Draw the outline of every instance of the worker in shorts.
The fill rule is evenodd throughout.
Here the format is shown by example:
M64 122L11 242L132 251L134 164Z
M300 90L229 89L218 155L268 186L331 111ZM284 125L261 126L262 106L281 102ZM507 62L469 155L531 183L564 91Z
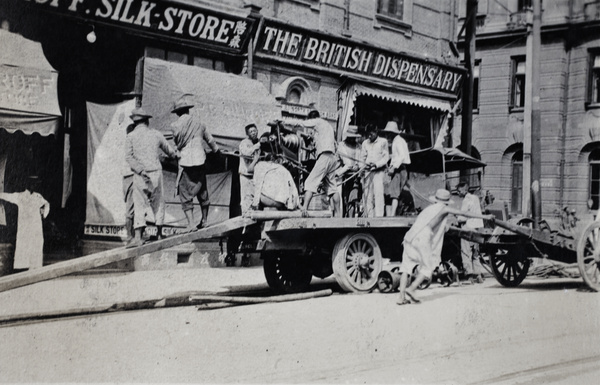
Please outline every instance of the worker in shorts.
M402 261L400 269L401 276L400 283L400 293L397 301L398 305L410 304L412 302L417 303L421 301L415 296L415 291L424 280L432 278L433 270L440 264L444 235L448 229L447 219L450 214L472 218L493 219L493 215L484 215L461 211L448 206L452 203L450 191L443 189L437 189L435 196L429 197L433 204L427 207L419 214L414 223L404 237ZM417 277L407 289L408 278L418 264Z
M308 115L308 120L301 122L303 126L309 129L309 135L314 143L316 151L316 163L304 183L305 192L303 205L301 209L303 216L307 216L310 202L313 196L318 190L320 184L323 183L325 192L329 198L330 208L334 217L341 216L340 207L340 199L337 191L336 178L335 172L339 165L336 155L336 141L333 127L321 117L318 111L312 110Z
M465 273L465 277L471 284L484 282L483 275L483 267L479 259L479 244L465 239L461 239L461 253L463 268ZM459 196L463 199L461 209L463 211L479 214L483 213L482 212L479 198L469 192L469 184L466 182L461 182L456 187ZM464 229L471 230L479 229L484 227L483 220L478 218L467 218L459 215L458 220L459 225Z

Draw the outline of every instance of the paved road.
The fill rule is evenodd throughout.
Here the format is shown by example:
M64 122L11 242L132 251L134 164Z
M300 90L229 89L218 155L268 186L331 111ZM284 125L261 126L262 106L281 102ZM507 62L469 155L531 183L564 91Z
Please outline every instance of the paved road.
M420 305L395 306L396 294L334 294L328 297L293 302L221 307L185 307L132 311L5 326L0 328L0 381L54 382L184 382L207 383L237 382L246 383L380 383L507 384L597 384L600 373L600 294L588 292L580 280L556 279L545 280L530 278L514 289L503 288L491 278L481 285L448 288L435 285L420 293L425 301ZM94 287L99 301L109 286L111 291L144 289L145 285L179 290L189 288L174 275L162 282L165 273L157 273L147 282L138 278L137 284L128 281L129 276L98 279L87 278L88 287ZM220 282L221 287L264 290L260 269L224 270L232 280ZM46 291L54 285L81 285L80 277L46 283ZM329 279L312 285L315 290L335 286ZM36 285L23 289L21 295L30 294ZM0 295L0 303L7 298Z

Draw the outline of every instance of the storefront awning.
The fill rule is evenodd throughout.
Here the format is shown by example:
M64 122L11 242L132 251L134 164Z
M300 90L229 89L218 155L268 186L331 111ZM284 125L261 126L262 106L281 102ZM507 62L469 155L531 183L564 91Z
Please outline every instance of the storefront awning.
M455 148L432 147L427 149L410 153L411 163L408 168L409 171L425 174L436 174L440 173L467 170L475 168L486 167L485 163Z
M281 118L281 111L275 99L260 82L243 76L219 72L191 66L168 62L156 59L146 58L144 64L143 107L155 117L150 120L150 125L168 135L171 129L171 124L178 117L171 112L174 101L184 94L191 94L195 107L190 111L199 115L203 122L217 141L237 149L239 141L246 136L244 128L250 122L256 123L260 131L268 131L267 122Z
M0 30L0 74L0 127L10 132L21 131L27 134L37 133L44 136L56 133L59 126L60 111L57 94L57 85L58 75L46 60L40 44L26 39L19 35L4 30Z
M423 96L420 95L381 89L367 86L362 84L353 84L353 92L355 96L365 95L377 97L390 101L403 103L419 107L432 109L442 111L451 111L451 105L449 101Z

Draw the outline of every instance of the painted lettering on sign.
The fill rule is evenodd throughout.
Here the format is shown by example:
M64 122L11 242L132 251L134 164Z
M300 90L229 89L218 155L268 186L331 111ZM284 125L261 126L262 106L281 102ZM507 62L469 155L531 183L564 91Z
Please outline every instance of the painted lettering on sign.
M254 19L233 16L184 4L177 4L160 1L134 0L21 0L37 7L43 7L47 10L100 21L112 24L118 24L152 33L174 37L194 42L220 46L227 50L238 52L245 50L254 26Z
M60 110L55 98L57 90L57 73L28 68L0 65L0 104L7 108L22 111L29 111L56 115L60 115Z
M348 40L325 35L288 26L282 26L272 21L266 23L259 36L258 53L274 57L283 58L317 66L374 77L455 94L459 91L463 73L458 68L380 49Z

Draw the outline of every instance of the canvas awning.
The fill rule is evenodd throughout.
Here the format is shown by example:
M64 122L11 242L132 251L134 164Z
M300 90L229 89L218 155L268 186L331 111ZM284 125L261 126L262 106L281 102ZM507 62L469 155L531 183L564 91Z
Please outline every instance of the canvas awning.
M0 126L10 132L21 131L27 134L37 133L43 136L57 133L59 125L60 111L57 94L57 86L58 74L51 66L46 59L40 44L26 39L19 35L4 30L0 30L0 74Z
M409 171L425 174L434 174L472 169L475 168L486 167L485 163L455 148L432 147L427 149L410 153L411 163L408 168Z
M256 123L260 131L268 131L267 122L281 118L281 110L275 99L260 82L243 76L219 72L202 68L163 61L158 59L145 58L142 107L154 116L149 125L168 135L171 130L171 124L178 117L171 112L174 101L184 94L191 94L195 106L190 112L197 114L218 142L226 144L236 149L240 140L246 137L244 127L251 122Z

